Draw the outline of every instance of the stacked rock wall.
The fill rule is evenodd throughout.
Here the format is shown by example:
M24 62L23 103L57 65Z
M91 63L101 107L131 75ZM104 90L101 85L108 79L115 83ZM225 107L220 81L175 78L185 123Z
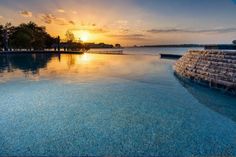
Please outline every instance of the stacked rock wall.
M230 51L208 50L201 51L197 50L191 50L178 60L174 66L175 74L180 77L183 78L195 81L196 82L206 85L210 87L220 89L230 93L236 95L236 51Z

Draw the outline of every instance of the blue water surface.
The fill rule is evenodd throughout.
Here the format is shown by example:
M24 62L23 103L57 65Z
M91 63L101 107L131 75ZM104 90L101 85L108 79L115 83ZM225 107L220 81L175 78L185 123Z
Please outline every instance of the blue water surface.
M157 56L139 55L97 55L93 54L75 55L43 55L16 55L0 56L0 155L36 156L76 156L80 155L111 156L236 156L236 98L207 88L181 82L174 76L172 67L175 61L161 59Z

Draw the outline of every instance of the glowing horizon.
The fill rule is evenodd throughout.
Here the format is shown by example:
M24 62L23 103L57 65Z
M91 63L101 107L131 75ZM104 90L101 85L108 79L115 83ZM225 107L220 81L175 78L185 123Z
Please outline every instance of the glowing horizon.
M220 0L192 1L182 0L175 2L168 0L164 1L156 0L130 0L126 1L122 0L69 0L41 0L40 2L37 0L21 0L21 2L14 0L8 1L0 0L0 24L4 24L10 22L15 25L25 22L33 21L39 25L46 26L47 31L54 36L60 36L64 38L66 31L71 30L75 35L76 39L84 40L84 42L104 42L110 44L114 44L119 43L125 46L132 45L161 44L206 43L229 43L236 38L236 21L234 20L236 13L236 4L231 0Z

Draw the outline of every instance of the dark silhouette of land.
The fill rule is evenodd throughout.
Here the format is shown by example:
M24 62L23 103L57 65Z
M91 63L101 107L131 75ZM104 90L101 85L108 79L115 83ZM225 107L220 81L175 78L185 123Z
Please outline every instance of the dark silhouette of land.
M23 23L17 26L12 26L12 24L8 23L4 25L0 25L0 51L9 52L13 53L16 52L32 52L39 53L43 52L43 51L52 53L54 52L63 50L63 52L68 51L66 52L77 53L85 52L91 48L114 48L114 46L109 44L101 43L97 44L93 43L84 43L84 42L80 40L76 40L74 34L68 30L65 35L66 39L62 42L59 36L58 37L54 37L49 34L44 26L39 26L33 22L28 22L30 23ZM116 44L116 47L121 47L120 44Z
M26 24L25 23L21 24L18 26L13 26L9 23L8 23L4 26L0 25L0 33L1 39L0 48L4 50L5 51L19 51L26 50L24 51L41 50L50 49L52 44L54 43L58 43L58 38L55 38L46 32L46 28L44 27L39 26L32 22L30 22Z
M180 48L184 47L188 48L195 47L203 47L206 45L200 44L169 44L165 45L144 45L139 47L161 47L162 48L169 47L167 48L171 47L175 48L182 47Z
M197 47L202 48L200 47L207 49L214 49L229 50L236 50L236 40L232 41L232 44L176 44L160 45L148 45L138 46L141 47L148 47L150 48L155 47L164 48L168 48L172 47L173 48L195 48ZM136 45L135 47L137 47Z

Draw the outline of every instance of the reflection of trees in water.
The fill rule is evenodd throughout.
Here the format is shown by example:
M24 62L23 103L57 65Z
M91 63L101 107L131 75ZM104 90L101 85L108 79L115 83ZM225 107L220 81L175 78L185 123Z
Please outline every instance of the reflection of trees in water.
M32 74L37 74L39 69L42 68L46 67L47 63L50 61L53 56L52 54L18 54L14 55L0 55L0 72L2 72L6 70L9 71L13 71L13 69L19 69L25 72L32 72Z
M8 61L8 57L6 56L4 56L0 55L0 72L4 72L2 71L6 70L10 71L11 67L10 69L10 65Z
M75 65L76 61L76 56L74 55L67 55L67 65L69 69L73 66Z
M233 96L222 93L224 92L217 91L213 89L199 85L197 85L187 80L184 80L180 79L180 83L187 89L189 93L193 95L199 102L212 110L236 122L236 98Z

